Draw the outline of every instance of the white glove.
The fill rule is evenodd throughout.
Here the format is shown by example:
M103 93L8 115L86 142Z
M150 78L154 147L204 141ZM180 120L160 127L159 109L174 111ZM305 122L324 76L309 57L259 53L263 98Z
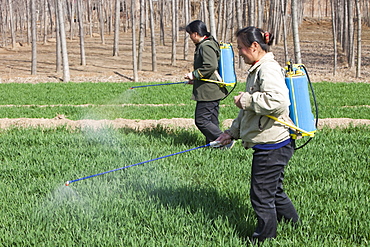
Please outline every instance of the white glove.
M192 72L189 72L191 73L188 73L185 75L185 79L194 80L194 76Z

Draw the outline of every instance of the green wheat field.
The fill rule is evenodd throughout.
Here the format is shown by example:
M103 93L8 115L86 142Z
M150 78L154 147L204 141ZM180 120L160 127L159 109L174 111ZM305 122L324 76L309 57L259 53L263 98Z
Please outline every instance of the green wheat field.
M204 145L203 137L196 129L168 128L159 126L153 129L140 131L128 128L72 129L61 126L53 128L12 128L0 130L0 246L242 246L251 246L248 237L253 233L256 221L249 199L249 185L252 150L245 150L239 141L232 150L221 150L205 147L158 160L75 182L65 187L65 182L187 150ZM286 169L284 186L299 212L302 222L296 229L287 223L278 224L278 238L264 242L261 246L370 246L370 157L370 127L363 125L332 129L325 127L319 130L316 135L304 148L297 150ZM145 83L87 83L0 84L0 118L53 118L61 114L72 120L87 119L114 119L118 118L135 119L193 118L195 103L190 100L191 86L181 84L164 86L130 89L131 86L145 85ZM370 85L361 83L332 83L322 82L313 84L319 108L320 118L339 118L370 119ZM239 83L230 96L221 102L220 121L235 118L238 112L231 98L244 88L246 83Z

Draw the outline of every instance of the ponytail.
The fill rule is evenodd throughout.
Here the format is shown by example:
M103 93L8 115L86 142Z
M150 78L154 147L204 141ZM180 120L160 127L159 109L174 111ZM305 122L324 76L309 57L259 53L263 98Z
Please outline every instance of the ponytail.
M253 42L257 42L261 47L264 51L269 52L274 39L274 35L270 32L264 31L262 29L251 26L244 28L237 31L236 36L236 37L240 37L244 45L248 46L247 47L251 46Z

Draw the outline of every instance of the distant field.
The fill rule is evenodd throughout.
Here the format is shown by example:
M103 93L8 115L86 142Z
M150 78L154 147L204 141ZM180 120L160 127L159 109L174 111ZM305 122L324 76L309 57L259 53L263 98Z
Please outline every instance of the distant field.
M0 84L0 118L53 118L59 115L63 115L72 120L85 119L114 119L118 118L135 119L187 118L192 118L195 105L194 101L190 100L191 92L191 87L187 85L174 85L129 89L133 85L144 85L145 83L59 83L24 84L10 83L12 84ZM313 84L319 108L319 118L339 118L370 119L370 84L358 83L334 83L322 82ZM229 97L221 102L220 115L220 120L235 118L238 110L233 103L233 97L240 91L244 91L245 83L239 83L237 87Z

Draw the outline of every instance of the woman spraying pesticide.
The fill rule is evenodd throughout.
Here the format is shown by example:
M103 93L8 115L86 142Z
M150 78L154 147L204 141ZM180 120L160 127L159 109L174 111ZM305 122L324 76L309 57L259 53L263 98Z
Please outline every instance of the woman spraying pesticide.
M284 169L294 152L294 146L290 136L289 127L270 118L266 115L273 116L286 122L291 122L289 115L289 92L285 83L284 72L269 50L274 38L272 34L255 27L247 27L240 30L236 33L239 54L249 66L246 84L246 91L234 97L234 102L240 110L238 116L233 121L231 127L215 139L225 146L234 139L241 139L245 148L250 148L254 150L253 155L251 177L250 199L258 220L257 226L252 236L252 241L263 241L267 238L276 238L277 222L283 219L294 223L299 221L299 217L290 199L283 189Z
M195 123L198 128L206 138L206 142L207 144L213 141L220 136L222 132L219 127L219 121L218 117L219 113L219 102L229 93L225 87L221 87L216 83L204 80L207 79L217 81L218 79L217 75L218 63L220 56L220 49L218 43L207 30L206 26L201 20L196 20L187 25L186 30L196 47L195 49L193 67L193 71L185 75L185 79L188 79L193 86L192 99L197 102L195 112Z

